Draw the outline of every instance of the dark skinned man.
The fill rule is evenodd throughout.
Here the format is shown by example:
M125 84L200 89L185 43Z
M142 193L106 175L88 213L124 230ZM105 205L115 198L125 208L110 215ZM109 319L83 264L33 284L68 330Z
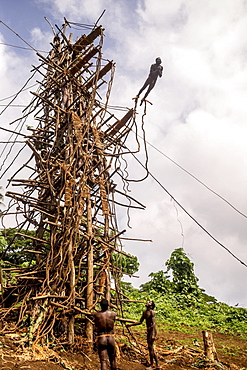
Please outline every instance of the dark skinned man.
M150 92L154 87L156 83L158 76L161 77L162 77L163 67L161 66L162 60L161 62L161 58L157 57L156 60L155 64L152 64L150 68L150 72L149 75L144 84L140 90L138 94L134 99L138 99L143 90L144 90L148 87L143 99L142 99L140 104L141 106L144 100L145 102L145 100Z
M114 325L116 318L116 314L108 309L109 305L107 299L102 299L100 303L101 307L101 311L94 314L94 322L97 329L97 336L98 352L101 365L101 370L107 370L107 358L109 358L110 364L110 370L116 370L116 347L114 335Z
M157 355L154 348L154 341L156 340L157 332L156 327L155 314L153 310L155 307L155 305L153 301L146 303L146 310L144 310L139 322L134 323L132 324L128 324L127 327L134 326L142 324L144 320L146 321L147 335L147 341L150 359L150 367L152 367L159 368L159 364ZM155 361L155 366L154 364Z

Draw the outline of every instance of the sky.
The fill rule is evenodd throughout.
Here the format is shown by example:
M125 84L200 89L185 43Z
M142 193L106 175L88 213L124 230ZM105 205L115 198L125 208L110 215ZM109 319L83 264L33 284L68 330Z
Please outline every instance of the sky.
M241 0L126 0L0 0L0 19L16 33L0 22L0 125L12 129L7 123L21 115L22 107L14 107L2 112L7 101L3 99L19 91L31 75L32 65L39 65L37 56L30 46L43 52L49 51L52 38L51 27L44 17L54 26L61 26L65 17L70 21L93 25L105 11L99 23L106 29L103 50L103 57L115 61L116 69L110 104L132 108L134 98L148 75L150 66L158 56L162 58L163 74L148 97L152 104L147 104L144 128L147 142L149 177L144 181L130 183L131 195L147 206L145 210L130 210L130 225L124 237L145 239L153 242L125 241L125 250L138 257L140 263L139 278L126 279L136 287L149 280L148 275L166 268L165 263L174 249L182 247L193 263L200 287L219 301L233 305L247 307L246 279L247 275L247 215L247 148L246 144L247 132L247 39L246 35L247 13L247 1ZM133 158L128 158L128 169L132 178L142 178L146 173ZM25 105L31 98L28 90L20 94L14 104ZM119 219L120 230L126 228L127 215L120 210ZM141 161L146 160L143 145L139 157ZM139 123L143 112L143 107L138 106ZM4 186L8 173L0 179L0 185ZM1 141L10 136L1 130ZM37 83L34 77L27 86ZM27 48L15 48L6 44Z

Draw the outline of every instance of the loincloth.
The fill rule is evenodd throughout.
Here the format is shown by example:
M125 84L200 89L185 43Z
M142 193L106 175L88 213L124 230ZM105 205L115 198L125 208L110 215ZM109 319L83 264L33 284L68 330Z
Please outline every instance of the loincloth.
M97 338L108 336L113 336L114 338L114 334L100 334L102 335L97 335Z

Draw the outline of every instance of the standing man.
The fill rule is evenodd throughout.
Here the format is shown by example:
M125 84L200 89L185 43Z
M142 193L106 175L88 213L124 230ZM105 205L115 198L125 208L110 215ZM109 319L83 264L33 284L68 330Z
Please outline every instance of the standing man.
M157 332L156 327L155 314L153 310L155 307L155 305L153 301L146 303L146 309L143 313L141 318L140 321L132 324L128 324L127 327L134 326L142 324L143 321L146 320L147 334L147 341L150 359L150 366L154 368L154 360L155 362L156 368L159 368L159 364L157 355L154 348L154 341L156 340Z
M148 88L148 89L144 96L144 97L141 101L140 105L142 105L143 102L146 98L150 92L154 87L156 83L158 76L161 77L162 77L163 68L161 65L162 62L160 57L157 57L156 59L156 63L151 65L149 75L143 86L140 90L138 94L134 99L138 99L143 90L145 90L147 86Z
M109 305L107 299L102 299L100 303L101 307L101 312L94 313L94 320L97 330L98 352L100 360L101 366L101 370L107 370L107 357L109 358L110 364L110 370L116 370L116 348L114 334L114 323L116 318L116 314L108 309Z

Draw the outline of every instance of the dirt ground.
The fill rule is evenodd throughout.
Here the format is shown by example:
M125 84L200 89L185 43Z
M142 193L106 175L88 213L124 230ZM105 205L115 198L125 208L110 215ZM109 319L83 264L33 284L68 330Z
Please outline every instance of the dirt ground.
M211 370L215 369L236 370L247 370L247 343L245 339L231 335L214 333L213 337L219 360L213 363L206 360L203 353L203 344L201 331L189 334L178 331L168 331L159 328L159 335L156 345L156 350L158 354L160 363L160 368L170 370L204 369ZM85 342L78 336L76 339L76 345L73 351L62 347L52 350L46 347L34 346L32 352L20 345L20 336L12 334L0 335L0 369L7 370L60 370L65 369L72 370L98 370L100 367L96 349L90 353ZM117 370L143 370L147 368L148 364L148 354L146 348L145 331L132 330L133 336L129 333L127 339L126 334L117 328L116 339L118 345L117 358Z

